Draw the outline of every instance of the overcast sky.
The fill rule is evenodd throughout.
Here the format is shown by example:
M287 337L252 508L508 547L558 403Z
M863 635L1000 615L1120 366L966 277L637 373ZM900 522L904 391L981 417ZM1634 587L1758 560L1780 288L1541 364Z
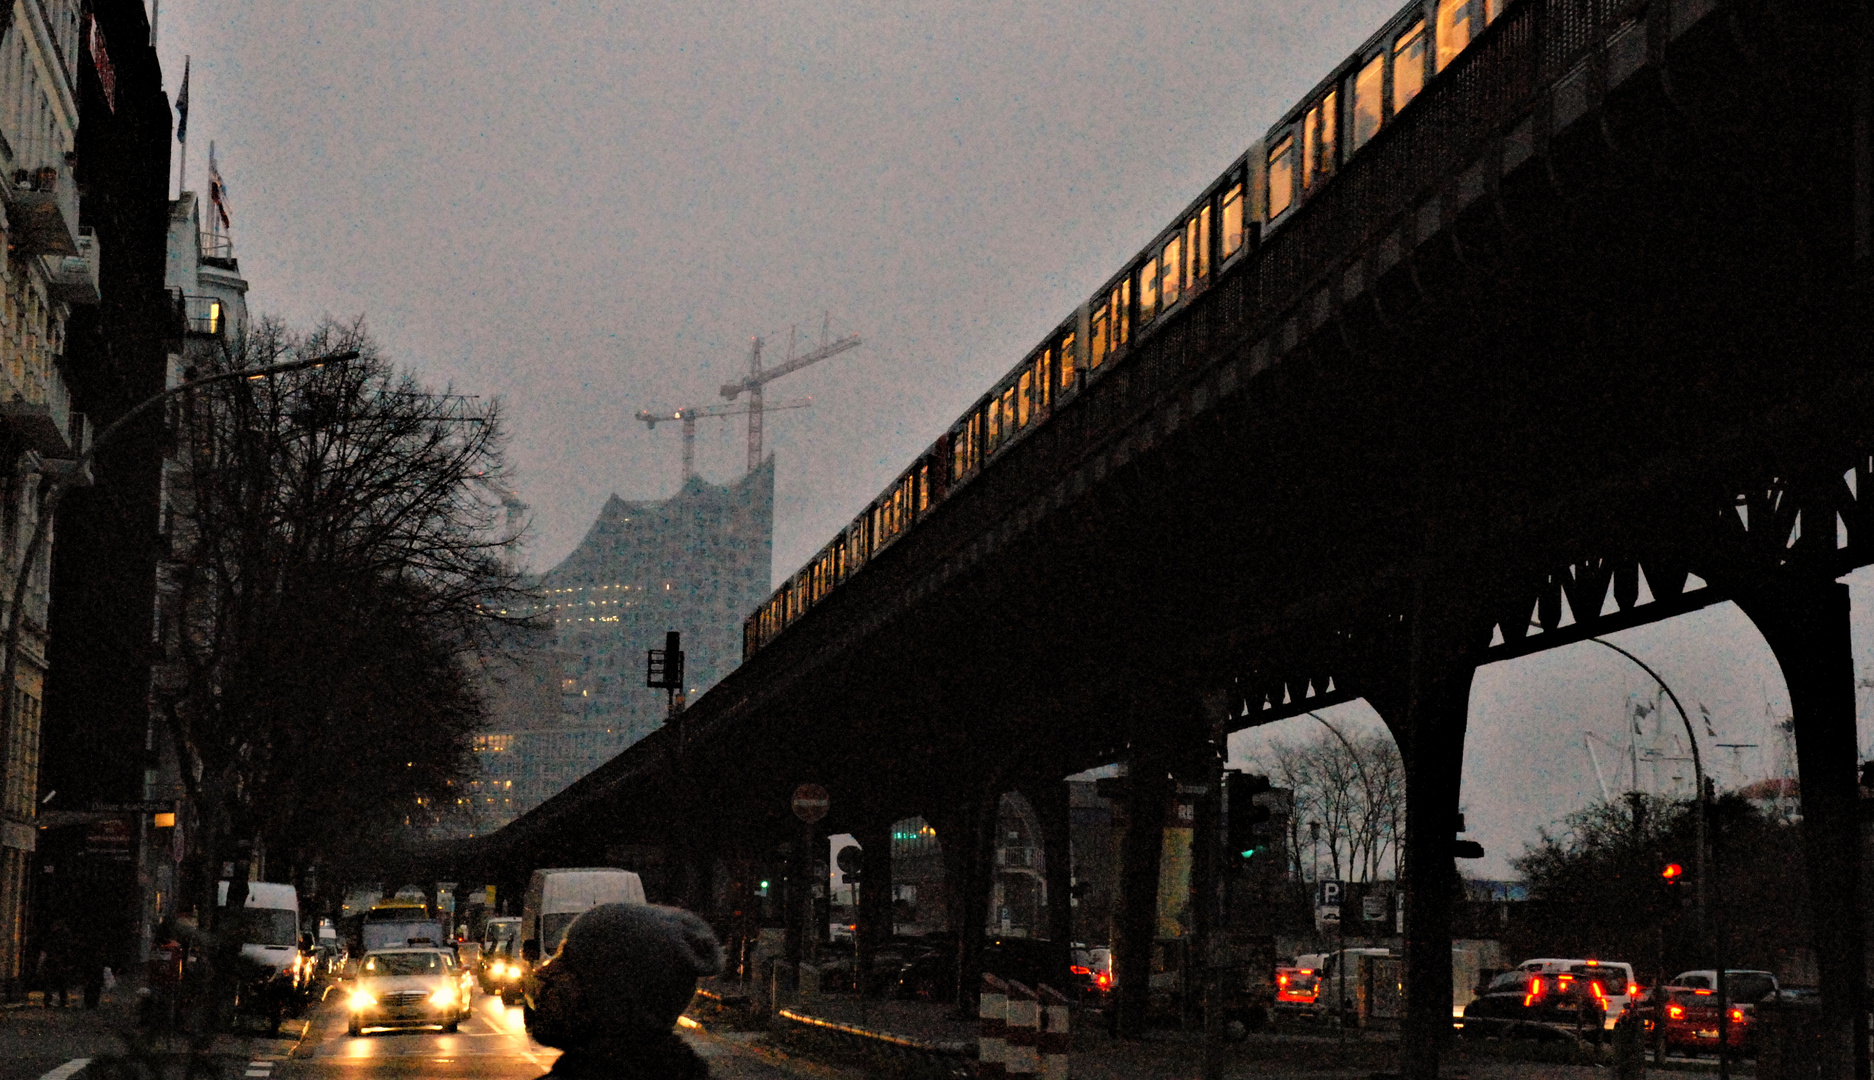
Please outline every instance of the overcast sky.
M718 386L745 368L750 337L764 335L770 365L785 356L790 327L816 343L824 317L864 346L770 387L773 398L813 397L814 408L769 416L766 445L777 455L775 571L790 573L1256 136L1398 6L1391 0L1247 0L1237 3L858 3L847 0L556 2L315 0L163 1L158 41L172 98L192 56L189 187L200 189L212 138L231 197L234 242L256 309L303 325L323 315L365 317L388 352L434 384L500 399L507 409L517 492L533 507L530 561L544 570L573 549L609 495L648 500L673 493L681 472L679 431L632 421L637 409L715 403ZM1599 792L1580 733L1595 729L1621 744L1627 696L1651 692L1637 668L1587 644L1480 672L1474 701L1465 798L1493 874L1541 826ZM1780 678L1760 640L1730 607L1623 635L1689 700L1709 706L1720 741L1773 743L1765 718L1788 711ZM744 468L744 430L739 420L702 423L697 458L706 478L726 481ZM1774 767L1735 751L1739 777ZM1289 738L1315 723L1305 718L1274 729ZM1874 593L1856 589L1858 627ZM1856 642L1863 671L1874 634Z

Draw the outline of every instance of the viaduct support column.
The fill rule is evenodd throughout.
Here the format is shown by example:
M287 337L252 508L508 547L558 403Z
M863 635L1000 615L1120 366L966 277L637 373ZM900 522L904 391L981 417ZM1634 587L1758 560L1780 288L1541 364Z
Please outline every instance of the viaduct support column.
M857 967L856 977L861 994L868 997L883 997L886 989L882 972L875 970L877 952L891 937L894 929L892 910L892 824L875 815L854 834L862 849L862 870L859 888L859 906L856 931Z
M1858 753L1848 587L1830 580L1789 575L1780 581L1738 592L1738 603L1765 636L1784 674L1792 705L1803 816L1801 828L1814 948L1831 1057L1823 1076L1867 1080L1869 1072L1864 931L1859 890L1861 856L1856 765Z
M925 815L937 831L945 865L950 924L956 935L958 985L956 1000L960 1017L976 1017L988 907L993 889L994 827L1000 800L999 790L984 790L966 806L940 814Z
M1057 779L1036 786L1029 797L1039 819L1043 852L1049 940L1062 959L1056 970L1066 966L1070 944L1074 940L1071 899L1072 867L1069 787L1065 780ZM1065 994L1069 987L1055 987Z
M1363 694L1382 716L1398 743L1406 771L1406 812L1403 865L1405 1014L1401 1033L1401 1074L1409 1080L1436 1080L1442 1048L1451 1040L1452 967L1450 951L1457 882L1452 849L1455 838L1469 697L1475 664L1463 655L1462 638L1446 620L1426 620L1422 604L1404 664L1374 682Z
M1115 926L1114 964L1119 993L1117 1034L1133 1039L1144 1034L1149 999L1151 954L1156 929L1158 889L1165 817L1171 786L1164 758L1151 750L1135 748L1126 788L1126 823L1121 848L1120 904Z

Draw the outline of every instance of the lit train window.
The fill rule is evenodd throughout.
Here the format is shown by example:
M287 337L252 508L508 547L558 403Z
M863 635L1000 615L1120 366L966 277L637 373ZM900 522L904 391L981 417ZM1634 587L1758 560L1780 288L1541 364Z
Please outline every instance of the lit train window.
M930 500L929 468L928 464L921 464L916 478L917 496L916 505L917 511L921 513L928 508Z
M1139 304L1138 319L1141 324L1148 322L1156 315L1158 306L1159 264L1157 258L1150 258L1142 264L1138 274L1139 288Z
M1108 351L1109 326L1107 302L1102 299L1094 302L1090 310L1089 323L1089 344L1088 365L1089 369L1097 369L1103 362Z
M1058 385L1062 396L1071 391L1076 377L1077 334L1069 333L1063 339L1055 354L1059 380Z
M1129 276L1122 280L1112 295L1111 333L1114 352L1129 343L1132 324L1132 280Z
M1034 375L1032 368L1022 372L1015 398L1017 413L1016 428L1026 428L1033 414Z
M1183 246L1181 236L1175 236L1163 247L1159 263L1161 270L1161 280L1160 295L1162 305L1167 308L1176 302L1181 293L1181 276L1183 264Z
M1436 69L1441 71L1468 45L1472 36L1472 10L1473 0L1438 0L1436 12Z
M1053 373L1056 353L1053 348L1043 350L1038 358L1034 370L1033 403L1037 414L1044 413L1052 404Z
M1211 223L1212 208L1207 204L1187 223L1186 249L1191 262L1190 280L1194 283L1208 277L1209 271Z
M1268 166L1268 217L1272 220L1286 211L1292 203L1294 195L1294 151L1293 138L1286 135L1279 139L1269 153Z
M1003 390L1000 401L1001 405L1001 416L1002 438L1005 440L1013 435L1018 428L1016 399L1017 387L1014 383Z
M1243 187L1239 182L1226 190L1223 196L1220 215L1221 229L1221 257L1227 259L1242 246L1244 237L1244 220Z
M1423 87L1425 76L1426 44L1424 38L1424 25L1422 21L1414 24L1395 41L1393 49L1393 112L1397 112L1413 99Z
M1302 126L1302 161L1301 180L1304 187L1311 186L1319 178L1331 172L1335 164L1336 116L1338 105L1337 92L1331 92L1305 114Z
M1506 0L1483 0L1484 14L1485 25L1492 23L1502 12Z
M1375 135L1383 123L1384 67L1384 53L1375 56L1364 65L1353 80L1349 140L1349 151L1361 147Z

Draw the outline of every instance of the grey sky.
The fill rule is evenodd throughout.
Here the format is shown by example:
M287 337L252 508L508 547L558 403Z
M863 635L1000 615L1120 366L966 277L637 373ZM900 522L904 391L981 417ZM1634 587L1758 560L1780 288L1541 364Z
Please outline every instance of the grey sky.
M673 2L575 3L165 0L159 45L171 94L192 55L190 187L200 188L213 138L231 194L235 244L257 308L300 322L363 313L388 351L430 381L506 402L518 491L534 508L530 561L545 569L574 547L608 495L656 499L676 488L679 434L629 419L638 408L712 403L758 332L778 360L791 323L816 337L822 310L866 346L774 386L777 397L814 396L814 409L769 417L767 446L778 454L775 570L789 573L1328 69L1384 21L1395 0L1104 3ZM1586 646L1481 673L1475 707L1467 802L1494 855L1579 802L1594 786L1578 730L1598 725L1611 736L1637 674ZM1786 700L1762 643L1722 613L1629 634L1718 717L1723 741L1768 742L1763 707ZM698 444L702 474L721 481L743 468L742 427L705 421Z

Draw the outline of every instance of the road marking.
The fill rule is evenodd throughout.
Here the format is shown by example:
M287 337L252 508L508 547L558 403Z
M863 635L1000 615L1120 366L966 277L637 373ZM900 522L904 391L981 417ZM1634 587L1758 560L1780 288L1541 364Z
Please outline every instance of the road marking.
M91 1058L78 1058L67 1062L43 1074L38 1080L67 1080L84 1068L90 1063Z

